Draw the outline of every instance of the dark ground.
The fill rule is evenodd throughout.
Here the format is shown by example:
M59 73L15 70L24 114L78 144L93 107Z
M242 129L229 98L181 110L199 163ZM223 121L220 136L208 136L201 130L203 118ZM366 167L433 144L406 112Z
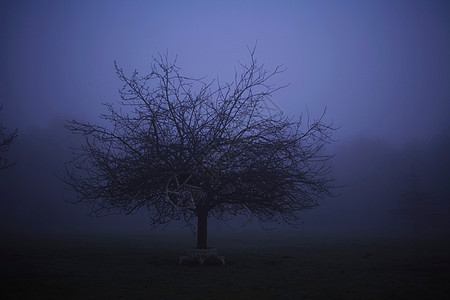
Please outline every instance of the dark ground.
M123 238L111 237L33 238L3 237L0 248L1 262L1 299L201 299L447 299L450 295L450 242L436 239L421 240L409 239L326 238L296 237L281 239L252 236L251 240L243 237L212 237L210 243L219 247L219 254L227 257L227 265L191 266L178 264L178 257L186 253L195 238L187 237L180 239L156 234L145 236Z

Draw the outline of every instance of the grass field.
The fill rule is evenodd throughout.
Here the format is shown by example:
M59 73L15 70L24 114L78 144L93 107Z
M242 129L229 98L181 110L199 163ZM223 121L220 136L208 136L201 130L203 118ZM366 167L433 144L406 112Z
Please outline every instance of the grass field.
M65 238L23 238L3 237L1 247L1 299L219 299L446 299L450 294L450 243L434 239L425 241L352 238L341 239L333 238L293 237L282 239L259 237L210 237L210 244L218 246L219 254L227 257L227 265L191 266L179 265L178 257L186 254L193 241L192 236L182 239L155 235L123 238L91 237Z

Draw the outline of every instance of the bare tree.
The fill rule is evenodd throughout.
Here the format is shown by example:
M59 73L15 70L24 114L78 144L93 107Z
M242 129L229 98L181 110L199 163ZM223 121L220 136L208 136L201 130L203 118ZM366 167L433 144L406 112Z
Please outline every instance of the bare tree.
M279 221L294 225L300 220L299 212L316 207L323 197L331 194L332 179L328 178L330 155L324 154L323 147L331 141L331 134L336 128L323 122L323 114L319 119L303 123L301 118L295 119L279 112L273 113L266 109L273 93L283 87L271 85L270 81L283 70L278 67L270 72L256 61L253 48L250 52L250 64L241 64L231 83L207 82L181 75L179 68L164 55L154 59L151 72L143 77L136 70L129 77L115 64L117 75L124 84L119 91L121 109L117 109L111 104L104 104L109 112L100 116L110 127L75 121L68 122L67 129L85 137L85 143L75 151L75 159L68 163L65 181L78 195L78 201L90 203L94 214L105 214L114 212L133 213L143 208L147 208L153 225L164 224L174 220L182 220L197 229L197 249L207 249L207 217L211 216L221 220L227 220L237 215L245 215L251 218L255 217L260 221Z
M415 171L414 166L412 166L411 169L410 176L408 180L410 187L407 191L401 194L400 200L396 209L392 210L392 214L396 217L407 219L412 221L414 234L418 233L419 224L435 219L441 217L442 213L439 212L434 201L433 195L422 190L419 183L419 179Z
M0 119L0 170L6 169L7 168L15 164L15 162L11 162L6 158L8 157L3 156L4 154L5 153L9 151L10 147L18 136L18 129L13 130L12 132L8 133L6 131L7 128L3 126L3 123L1 117ZM0 113L2 110L2 106L0 106Z

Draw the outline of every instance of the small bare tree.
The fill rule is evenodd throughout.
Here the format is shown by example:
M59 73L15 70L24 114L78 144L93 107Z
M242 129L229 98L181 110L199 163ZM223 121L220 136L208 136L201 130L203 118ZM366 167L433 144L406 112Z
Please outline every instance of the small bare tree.
M297 119L266 109L272 95L282 87L270 85L272 78L281 72L279 66L270 72L256 61L253 48L250 52L250 61L249 65L241 64L231 83L220 84L217 80L210 82L183 76L176 64L163 55L155 59L150 73L142 76L136 70L129 77L115 64L117 75L124 84L119 91L121 109L117 109L111 104L104 104L109 112L100 116L110 127L75 121L69 122L66 128L85 137L85 143L75 150L74 160L68 163L65 181L78 195L78 201L90 203L94 214L105 214L119 211L130 215L143 208L147 208L153 225L164 224L174 220L183 220L197 229L197 249L207 249L207 219L209 215L223 221L238 215L254 216L260 221L281 221L293 225L299 221L299 212L317 207L321 198L331 194L332 180L328 177L330 155L324 154L323 147L331 141L331 134L336 128L323 122L323 114L319 119L303 124L301 117Z
M397 208L391 211L394 216L412 221L414 235L419 232L418 228L420 224L441 216L437 209L436 204L433 200L435 198L430 194L423 191L420 186L418 177L413 166L411 168L410 176L408 179L410 186L408 190L402 194Z
M18 129L13 130L12 132L8 133L6 131L7 128L3 126L3 122L0 116L0 170L6 169L7 168L15 164L15 162L11 162L7 159L8 158L2 155L7 152L8 152L11 146L17 137L18 135ZM2 110L2 106L0 106L0 113Z

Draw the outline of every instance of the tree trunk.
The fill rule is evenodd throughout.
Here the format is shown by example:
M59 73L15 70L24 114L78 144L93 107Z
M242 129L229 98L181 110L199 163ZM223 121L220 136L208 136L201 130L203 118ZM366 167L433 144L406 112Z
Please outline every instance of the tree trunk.
M198 221L197 232L197 248L200 249L207 249L207 223L208 211L199 210L197 214Z

